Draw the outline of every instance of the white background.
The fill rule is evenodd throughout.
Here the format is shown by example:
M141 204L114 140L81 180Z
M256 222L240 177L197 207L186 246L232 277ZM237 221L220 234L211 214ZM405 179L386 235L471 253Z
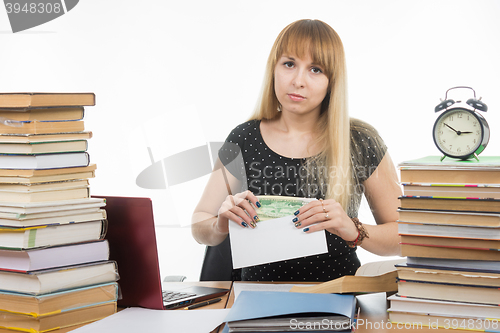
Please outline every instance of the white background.
M223 141L231 129L248 118L254 107L261 84L266 60L275 37L288 24L301 18L318 18L330 24L343 39L348 62L350 115L369 122L377 128L388 146L394 163L439 153L433 144L431 131L436 115L433 110L448 88L459 85L471 86L489 107L486 117L492 130L490 142L483 155L498 155L500 140L498 134L500 123L500 1L468 0L376 1L372 0L274 1L178 1L82 0L75 8L60 18L24 32L12 34L5 9L0 8L0 92L95 92L97 105L86 110L86 128L95 134L89 144L90 160L98 165L97 176L91 182L91 194L153 197L162 275L184 274L191 280L198 280L204 248L192 239L187 225L206 179L202 178L167 190L147 190L139 188L135 182L137 175L151 163L147 147L151 147L154 160L159 160L178 152L213 141ZM365 203L359 218L364 222L374 222ZM381 259L360 250L361 262ZM466 89L464 98L472 97Z

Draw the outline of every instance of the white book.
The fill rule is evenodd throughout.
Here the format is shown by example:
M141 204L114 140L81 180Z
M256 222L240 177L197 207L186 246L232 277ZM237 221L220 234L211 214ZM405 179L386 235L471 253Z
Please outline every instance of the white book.
M81 264L99 261L104 261L109 259L109 247L107 239L100 241L45 248L40 249L22 250L14 250L0 249L0 269L15 270L24 272L72 265Z
M31 192L22 192L0 191L0 202L39 202L61 200L79 199L88 198L90 195L88 186L74 188L54 190L41 191Z
M430 268L435 267L436 269L467 270L476 271L481 272L482 271L494 273L500 273L500 261L471 260L454 259L434 258L413 257L409 256L411 257L407 257L407 265L414 267L421 267Z
M77 141L67 141L51 142L29 143L5 143L0 141L0 154L40 154L74 152L83 152L87 150L87 140L79 140Z
M401 222L398 225L398 230L399 234L404 235L438 236L452 237L457 238L490 239L500 240L500 228L490 227L454 226L456 225L443 225L425 224Z
M22 214L30 214L47 212L64 211L87 208L97 208L104 207L106 204L104 199L100 198L82 198L84 199L64 200L26 203L6 202L0 202L0 212Z
M63 153L53 154L31 155L0 155L0 168L3 169L53 169L58 168L81 167L88 166L90 162L88 153L84 152L77 153Z
M88 187L89 185L89 180L72 180L51 182L32 184L4 184L0 183L0 192L19 192L23 193L34 192L38 192L58 190L75 188Z
M2 286L2 290L36 295L50 293L63 290L67 290L80 287L118 281L118 274L115 262L111 261L74 266L69 266L61 268L34 271L25 273L21 272L5 271L0 271L0 286Z
M410 297L401 297L397 295L393 295L387 298L391 304L388 310L389 311L426 313L453 316L468 316L494 318L500 318L500 306L475 303L454 302L442 300L434 300Z
M13 213L4 213L0 212L0 226L24 227L39 226L41 225L77 223L89 221L100 220L106 219L106 211L102 209L90 208L85 209L48 213L42 213L26 215L21 215Z
M26 249L62 245L81 242L93 241L102 239L106 230L107 221L105 220L78 223L42 226L24 228L4 227L0 227L0 247L4 248L19 249Z

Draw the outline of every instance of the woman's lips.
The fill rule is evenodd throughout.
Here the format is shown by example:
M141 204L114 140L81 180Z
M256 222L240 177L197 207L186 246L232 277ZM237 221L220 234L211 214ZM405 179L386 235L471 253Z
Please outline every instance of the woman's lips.
M305 97L302 96L298 94L288 94L289 98L293 101L300 101L305 100Z

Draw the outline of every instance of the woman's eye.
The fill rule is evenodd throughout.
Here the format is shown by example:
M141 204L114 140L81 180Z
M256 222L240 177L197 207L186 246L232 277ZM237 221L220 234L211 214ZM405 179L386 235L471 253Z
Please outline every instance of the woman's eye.
M292 68L294 65L294 63L290 61L288 61L284 63L284 66L288 68Z
M311 70L312 72L316 74L323 73L323 71L319 68L317 67L313 67Z

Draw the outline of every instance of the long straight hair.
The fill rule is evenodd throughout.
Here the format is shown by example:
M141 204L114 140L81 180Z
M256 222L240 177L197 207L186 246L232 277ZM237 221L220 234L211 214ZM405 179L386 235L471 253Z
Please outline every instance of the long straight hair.
M254 113L250 119L273 119L279 117L278 107L279 103L274 90L274 71L278 60L284 54L290 54L302 58L309 54L314 62L322 66L325 74L329 80L329 84L325 98L322 103L320 116L317 123L315 142L310 143L320 148L320 153L307 159L305 166L308 172L308 184L316 177L320 189L325 189L321 194L326 198L332 198L341 204L347 213L349 206L349 198L352 192L352 169L350 145L350 123L347 102L347 81L345 55L342 41L336 32L327 24L318 20L300 20L290 24L282 30L275 41L268 58L262 91Z

